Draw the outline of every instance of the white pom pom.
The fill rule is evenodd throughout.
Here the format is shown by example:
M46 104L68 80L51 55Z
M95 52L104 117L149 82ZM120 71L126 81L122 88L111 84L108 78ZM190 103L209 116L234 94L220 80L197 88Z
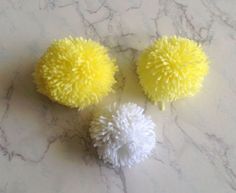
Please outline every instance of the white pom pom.
M94 145L97 149L100 160L101 159L106 163L110 164L114 167L126 166L130 167L135 164L141 161L150 155L152 151L155 146L155 134L154 129L155 125L150 117L144 115L144 109L132 103L130 103L119 106L114 105L96 114L92 122L91 121L90 134Z

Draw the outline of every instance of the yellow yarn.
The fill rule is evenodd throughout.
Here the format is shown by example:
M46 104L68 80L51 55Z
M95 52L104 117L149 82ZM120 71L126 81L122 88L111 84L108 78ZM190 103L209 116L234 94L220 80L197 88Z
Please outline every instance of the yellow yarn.
M161 105L161 109L164 109L165 102L171 102L183 97L192 96L197 93L200 89L202 85L203 80L208 71L208 60L200 45L193 41L185 38L173 36L171 37L163 37L157 40L141 54L137 63L137 72L139 76L141 86L143 87L145 93L155 104L158 103Z
M39 92L47 96L52 100L64 105L71 107L77 107L81 109L89 105L98 103L102 97L108 94L112 90L112 86L115 82L114 75L117 69L112 59L108 57L107 49L98 43L91 40L86 40L82 38L74 38L71 37L55 41L54 41L40 60L36 67L34 74L34 78Z

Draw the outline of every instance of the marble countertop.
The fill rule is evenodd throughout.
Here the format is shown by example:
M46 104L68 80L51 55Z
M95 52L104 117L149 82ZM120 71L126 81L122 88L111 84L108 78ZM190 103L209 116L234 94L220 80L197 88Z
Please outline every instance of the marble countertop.
M0 193L140 193L231 193L236 192L236 40L236 0L226 0L120 0L0 0L0 162ZM102 164L97 158L94 150L91 146L87 131L91 117L92 108L81 111L64 107L51 102L45 97L38 94L32 81L32 74L35 64L52 40L69 36L81 36L99 41L110 48L111 53L117 60L120 70L117 76L118 83L115 88L116 92L107 96L100 105L105 105L117 101L122 103L130 101L138 104L145 108L147 114L151 115L156 124L157 142L154 156L131 169L112 169ZM194 97L178 101L170 104L163 113L147 100L140 87L135 72L135 59L138 53L158 37L173 34L189 37L203 44L211 62L209 74L205 80L202 91Z

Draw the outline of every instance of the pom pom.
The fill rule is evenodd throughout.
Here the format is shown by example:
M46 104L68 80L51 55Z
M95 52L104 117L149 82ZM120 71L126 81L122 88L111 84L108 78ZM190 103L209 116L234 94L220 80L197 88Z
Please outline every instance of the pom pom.
M102 97L108 94L112 90L112 86L115 82L114 75L117 68L115 65L113 60L108 56L107 49L98 43L91 40L86 40L82 38L74 38L71 37L55 41L54 41L40 60L36 67L34 76L39 92L47 96L52 100L64 105L71 107L77 107L81 109L89 105L98 103Z
M143 160L150 155L155 145L155 134L154 129L155 125L150 117L144 115L144 109L143 109L135 104L129 103L119 106L113 105L96 114L91 124L90 131L90 135L94 145L97 149L98 154L100 159L114 167L126 166L130 167L139 162Z
M193 41L185 38L173 36L174 37L163 37L156 41L141 54L137 63L137 72L139 76L141 86L142 86L145 93L152 102L161 104L161 109L164 109L164 103L174 101L183 97L192 96L197 93L200 89L202 85L203 80L208 71L208 60L200 45Z

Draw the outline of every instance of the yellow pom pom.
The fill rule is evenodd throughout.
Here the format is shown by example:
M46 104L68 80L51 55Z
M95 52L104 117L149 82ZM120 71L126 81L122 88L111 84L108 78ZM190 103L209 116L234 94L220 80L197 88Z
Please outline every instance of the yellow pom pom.
M161 105L161 109L164 109L165 102L170 102L184 97L191 96L197 93L200 89L202 85L203 80L208 71L208 60L200 45L193 41L185 38L173 36L174 37L163 37L156 41L141 54L138 61L137 66L137 72L139 76L141 86L143 87L145 93L155 104L158 103Z
M107 49L98 43L91 40L86 40L82 38L74 38L70 37L60 40L54 41L40 60L36 67L34 74L35 82L37 85L39 92L47 96L52 100L64 105L71 107L77 107L81 109L89 105L98 103L102 97L108 94L112 90L112 86L115 82L114 75L117 69L112 59L108 57Z

